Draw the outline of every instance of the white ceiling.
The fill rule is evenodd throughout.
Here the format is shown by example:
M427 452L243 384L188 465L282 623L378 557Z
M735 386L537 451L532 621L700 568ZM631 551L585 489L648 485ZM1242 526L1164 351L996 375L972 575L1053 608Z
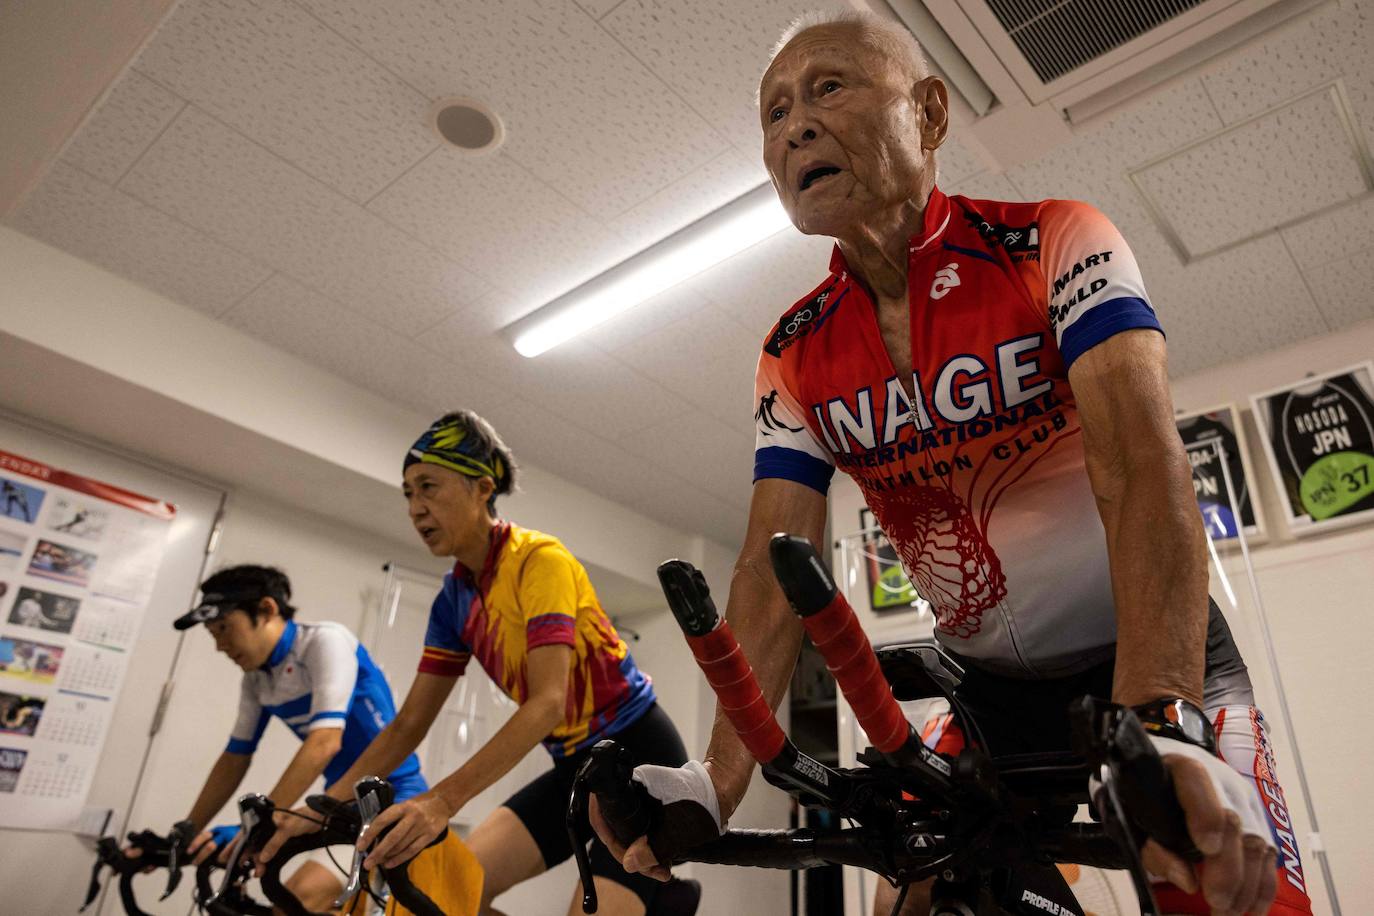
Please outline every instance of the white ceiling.
M819 4L786 0L548 0L182 0L9 222L21 230L136 281L408 406L433 413L462 404L489 416L521 458L675 525L733 544L742 533L750 487L753 371L760 341L775 317L824 276L829 243L785 232L574 342L532 361L519 357L497 331L508 322L763 181L753 92L769 46L792 15ZM1170 338L1173 372L1180 375L1374 317L1374 202L1366 195L1374 106L1374 0L1333 3L1077 131L1070 143L998 175L956 142L941 152L941 184L949 192L1004 199L1082 198L1104 209L1132 243ZM499 153L477 157L442 147L424 123L433 100L458 94L481 99L504 117L508 138Z

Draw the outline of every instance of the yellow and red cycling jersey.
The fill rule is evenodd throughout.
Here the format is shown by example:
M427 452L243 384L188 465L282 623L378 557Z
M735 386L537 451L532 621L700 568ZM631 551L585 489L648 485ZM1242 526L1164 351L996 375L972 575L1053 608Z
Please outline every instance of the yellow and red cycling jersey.
M502 522L494 527L485 568L476 576L460 563L446 577L432 607L419 672L447 676L460 676L473 655L496 684L518 704L527 697L527 653L544 645L567 645L574 650L565 717L543 743L553 757L565 757L632 724L656 701L651 679L640 671L599 603L583 566L555 537Z

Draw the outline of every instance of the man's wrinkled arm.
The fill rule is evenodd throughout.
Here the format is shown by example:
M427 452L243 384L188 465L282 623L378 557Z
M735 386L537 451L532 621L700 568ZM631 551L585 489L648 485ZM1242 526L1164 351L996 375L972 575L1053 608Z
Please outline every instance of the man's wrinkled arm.
M769 541L774 533L781 532L805 536L824 553L823 537L826 517L826 496L803 484L782 479L764 479L755 484L745 541L735 565L725 614L746 658L750 661L769 707L776 709L787 690L800 649L802 628L774 577L769 557ZM722 821L726 820L743 798L753 772L754 762L718 706L704 762L718 794Z
M1069 379L1078 404L1089 477L1106 534L1118 633L1113 699L1130 706L1165 696L1181 696L1201 706L1208 613L1208 576L1205 535L1192 483L1190 466L1174 421L1163 336L1152 330L1138 329L1117 334L1083 354L1070 368Z

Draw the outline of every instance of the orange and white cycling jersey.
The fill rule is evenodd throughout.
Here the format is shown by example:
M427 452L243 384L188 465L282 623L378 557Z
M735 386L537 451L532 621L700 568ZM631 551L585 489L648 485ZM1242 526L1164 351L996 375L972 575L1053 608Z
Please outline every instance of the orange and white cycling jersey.
M785 313L765 341L757 370L755 480L782 477L825 491L836 466L855 479L915 585L936 611L938 636L949 649L1002 673L1024 677L1056 676L1085 669L1111 656L1115 639L1115 616L1105 538L1089 482L1069 369L1083 353L1122 330L1160 328L1134 257L1117 229L1094 207L1074 200L1005 203L946 196L936 188L926 209L923 232L909 242L909 278L914 397L907 397L882 340L872 302L836 248L827 280Z

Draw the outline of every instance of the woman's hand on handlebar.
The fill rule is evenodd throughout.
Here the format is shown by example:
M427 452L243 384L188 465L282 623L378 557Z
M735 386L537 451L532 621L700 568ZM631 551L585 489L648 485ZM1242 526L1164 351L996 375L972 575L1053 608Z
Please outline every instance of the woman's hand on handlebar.
M372 848L364 863L365 867L395 868L408 862L447 828L453 812L446 801L433 792L427 792L402 802L394 803L378 814L364 834L359 837L356 847L361 850Z
M1216 916L1246 913L1266 913L1276 894L1276 850L1272 847L1265 816L1253 787L1226 763L1199 748L1167 739L1152 739L1172 777L1177 798L1185 814L1188 831L1204 861L1196 867L1150 839L1141 850L1144 867L1190 894L1200 889Z
M306 835L320 830L319 816L304 805L289 812L279 810L273 813L274 832L255 857L257 874L261 876L266 865L286 842L294 837Z

